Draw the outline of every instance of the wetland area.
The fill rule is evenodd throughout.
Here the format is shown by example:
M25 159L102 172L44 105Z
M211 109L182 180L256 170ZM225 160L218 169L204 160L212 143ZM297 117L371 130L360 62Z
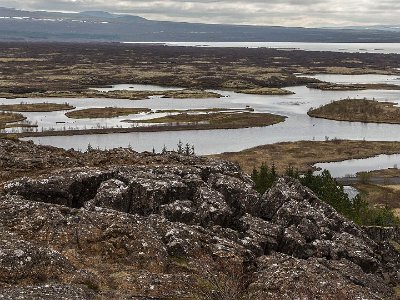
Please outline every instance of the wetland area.
M161 152L162 149L174 150L180 141L194 146L198 155L213 155L238 162L247 173L262 163L275 164L281 170L291 164L303 172L309 169L328 168L336 177L355 176L357 172L396 167L399 156L392 156L400 153L399 136L398 105L400 101L400 53L373 53L308 51L266 48L222 47L191 47L142 44L75 44L37 43L33 48L21 43L1 43L2 52L0 82L0 123L2 135L31 140L38 144L51 145L67 149L85 150L89 147L105 149L128 147L138 151ZM336 162L331 165L317 165L325 162Z
M146 300L189 300L400 299L400 27L395 25L398 13L394 4L367 1L306 4L299 1L170 1L41 1L16 1L9 1L15 8L0 8L0 299L69 300L141 299Z

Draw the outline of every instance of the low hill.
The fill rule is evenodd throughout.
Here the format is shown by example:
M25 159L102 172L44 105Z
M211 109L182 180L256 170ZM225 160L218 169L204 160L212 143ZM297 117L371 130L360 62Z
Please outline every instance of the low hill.
M92 41L115 42L163 42L167 41L202 42L210 42L214 41L225 42L365 42L400 42L400 35L396 31L379 28L368 29L364 28L347 28L339 29L265 26L224 25L158 21L148 20L139 16L113 14L100 11L91 11L79 13L64 13L40 11L25 11L7 8L0 8L0 40L45 41Z

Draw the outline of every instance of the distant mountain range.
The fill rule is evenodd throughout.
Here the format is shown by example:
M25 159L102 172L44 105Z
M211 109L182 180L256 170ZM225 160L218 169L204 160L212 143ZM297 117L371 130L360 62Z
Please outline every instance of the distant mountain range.
M253 42L374 42L378 43L389 42L400 42L400 26L392 26L352 27L342 28L312 28L292 27L227 25L155 21L136 16L113 14L101 11L90 11L78 13L64 13L40 11L25 11L7 8L0 8L0 41L61 41L65 42L82 41L117 42Z

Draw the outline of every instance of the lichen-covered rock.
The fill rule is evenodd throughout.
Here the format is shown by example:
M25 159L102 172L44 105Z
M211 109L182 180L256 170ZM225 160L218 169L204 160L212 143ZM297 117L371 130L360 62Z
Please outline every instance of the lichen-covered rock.
M110 151L93 151L84 154L54 150L70 168L62 167L50 172L52 159L46 158L39 164L20 164L30 172L42 166L46 172L32 176L18 177L5 183L0 198L0 299L139 299L192 298L216 285L223 289L241 289L237 294L250 294L252 299L393 299L392 287L400 284L400 253L387 238L393 239L395 231L368 230L370 237L360 228L340 215L330 206L322 202L309 190L293 179L281 178L263 197L256 192L250 179L235 164L192 156L139 154L124 148ZM16 148L15 156L30 157L28 155L52 153L52 149L19 142L3 143L7 149ZM95 162L103 161L103 166L95 166ZM86 167L76 167L77 161ZM247 284L238 284L243 278ZM0 163L5 164L5 159L0 159Z
M54 173L50 176L46 176L39 179L23 178L19 180L8 183L4 185L5 192L12 195L19 195L33 201L57 204L77 208L83 207L84 203L94 198L101 183L112 177L112 171L103 171L99 169L89 168L78 168L76 169L70 169L66 172L63 171Z
M18 287L13 287L5 288L0 291L0 299L9 300L52 300L56 299L63 300L80 300L84 299L89 300L93 300L100 299L92 289L91 291L88 287L79 286L55 284L44 284L42 285L37 285Z
M95 206L100 207L107 208L119 211L129 213L130 209L129 187L123 182L119 180L115 179L111 179L106 181L102 182L96 193L96 196L92 199L84 203L85 208L89 209L93 209Z
M187 224L195 224L199 222L199 217L196 213L196 210L194 206L192 201L188 200L177 200L177 201L167 204L161 206L161 214L169 220L176 222L181 222Z
M282 254L274 253L268 256L262 256L257 261L257 271L255 280L251 283L249 288L252 299L275 299L279 300L302 299L377 299L389 299L392 294L391 288L385 283L383 279L364 272L359 266L346 260L332 260L313 258L305 260Z
M292 255L299 258L318 257L323 257L337 260L345 258L359 265L367 272L372 272L377 271L379 264L379 254L375 253L377 247L376 243L369 239L365 233L354 224L338 214L332 207L319 200L309 189L302 187L298 181L288 178L283 178L278 180L275 186L266 193L263 197L263 201L261 205L265 211L269 206L268 212L262 216L273 223L281 226L285 228L282 240L280 251L284 253Z
M400 227L388 227L368 226L364 226L363 229L370 238L377 242L392 241L396 242L396 243L400 244Z
M0 245L0 277L3 284L16 284L21 283L28 284L32 284L44 282L51 280L58 280L63 276L74 273L75 269L67 259L58 252L44 247L37 246L31 243L21 239L15 234L1 230Z
M216 224L228 227L233 215L232 209L230 207L227 203L223 195L217 191L214 190L209 187L200 187L197 192L194 199L194 203L197 208L197 212L199 220L202 225L212 225Z
M241 241L246 245L251 245L253 252L259 255L268 254L274 251L278 251L278 249L282 243L283 233L283 227L269 222L257 217L251 216L250 214L246 214L240 219L241 227L245 234Z
M223 174L214 174L208 179L208 183L216 190L223 194L227 202L234 211L236 216L240 216L246 213L257 214L259 207L259 195L254 189L254 183L247 181L245 181L241 178L231 176Z

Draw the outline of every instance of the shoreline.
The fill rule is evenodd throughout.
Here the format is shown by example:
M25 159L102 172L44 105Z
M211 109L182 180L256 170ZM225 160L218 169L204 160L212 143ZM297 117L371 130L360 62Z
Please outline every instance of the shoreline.
M384 154L389 155L396 154L400 154L400 141L374 141L352 140L309 141L304 140L293 142L283 142L258 146L236 152L228 152L208 156L216 158L223 159L238 163L246 173L251 174L253 167L258 167L265 163L270 166L274 164L279 172L283 173L289 165L302 172L309 170L316 170L314 165L318 163L339 162L351 159L362 159Z
M224 130L249 128L262 127L266 127L274 125L285 121L287 117L283 116L279 116L285 119L268 125L258 126L254 126L250 125L246 126L212 125L202 124L204 125L177 125L171 126L169 125L165 126L155 125L157 126L140 127L118 128L107 128L93 129L75 130L55 131L35 132L13 133L8 133L0 134L0 138L4 137L11 136L19 138L36 137L66 136L92 135L99 134L129 133L140 132L156 132L179 131L216 130Z

